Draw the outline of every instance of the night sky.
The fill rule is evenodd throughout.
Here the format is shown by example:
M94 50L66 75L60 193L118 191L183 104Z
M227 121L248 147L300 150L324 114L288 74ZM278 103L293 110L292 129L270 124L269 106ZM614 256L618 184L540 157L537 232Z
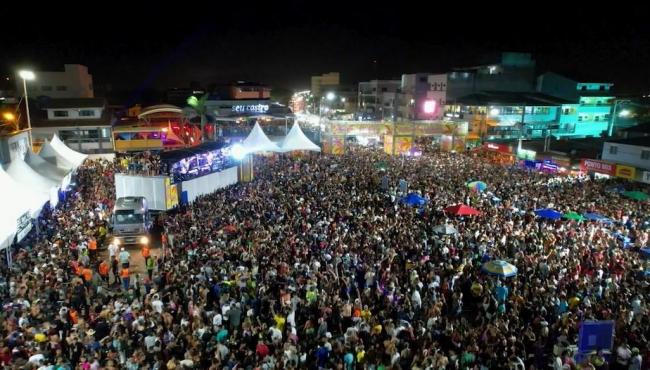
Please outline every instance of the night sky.
M483 57L505 51L530 51L538 61L538 73L552 70L578 80L614 81L618 91L647 93L650 88L650 27L640 11L604 10L605 5L591 4L602 11L593 14L544 2L549 10L522 8L506 12L502 8L470 11L467 4L449 8L412 4L375 2L358 5L345 2L303 2L252 3L243 8L224 7L220 2L209 8L194 2L195 8L175 4L176 8L155 14L145 8L113 3L93 17L83 17L73 12L39 12L31 17L31 25L25 33L17 30L4 39L0 62L3 74L23 64L37 69L62 69L62 63L79 63L87 65L94 79L98 94L127 96L135 101L142 91L188 86L192 80L204 83L249 80L267 83L275 88L292 89L308 88L310 75L333 71L340 71L344 83L352 83L373 78L398 78L402 73L423 72L444 72L452 68L490 62Z

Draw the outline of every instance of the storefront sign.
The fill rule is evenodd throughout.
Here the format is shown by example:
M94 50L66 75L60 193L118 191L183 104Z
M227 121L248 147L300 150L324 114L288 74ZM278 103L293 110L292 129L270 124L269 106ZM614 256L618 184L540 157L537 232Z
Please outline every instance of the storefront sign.
M645 183L649 183L650 185L650 171L643 171L641 178L641 181Z
M265 104L257 104L253 105L236 105L232 106L232 111L236 113L264 113L268 112L269 108L269 105Z
M616 166L616 176L619 177L627 179L634 179L636 174L636 170L634 167L621 165L620 164Z
M614 177L616 170L616 165L598 160L582 159L580 167L583 172L595 172L609 175Z

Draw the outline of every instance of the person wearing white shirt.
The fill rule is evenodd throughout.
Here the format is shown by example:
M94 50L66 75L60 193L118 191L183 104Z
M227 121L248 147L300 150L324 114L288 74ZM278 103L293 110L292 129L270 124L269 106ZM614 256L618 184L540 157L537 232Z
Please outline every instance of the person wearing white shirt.
M216 329L221 327L223 323L222 316L222 315L218 313L215 315L214 316L212 321L214 329L216 330Z
M160 299L158 295L156 294L153 299L151 303L152 309L159 314L161 314L163 310L163 303Z

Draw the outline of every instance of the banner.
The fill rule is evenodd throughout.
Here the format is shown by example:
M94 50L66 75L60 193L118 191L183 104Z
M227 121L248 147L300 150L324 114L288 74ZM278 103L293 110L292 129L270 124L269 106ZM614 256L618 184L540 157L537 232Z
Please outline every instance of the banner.
M617 166L616 164L616 176L619 177L627 179L634 179L636 174L636 168L629 166L622 165L618 164Z
M178 197L177 184L171 184L171 179L167 178L165 181L166 200L166 204L167 210L171 209L177 206L178 204Z
M616 165L611 163L596 160L586 159L582 159L581 162L580 167L583 172L596 172L613 176L616 174Z
M393 153L393 136L388 134L384 135L384 150L386 154L392 155Z
M395 154L405 154L409 153L412 147L413 141L412 137L396 137L395 139L394 137L395 143Z
M580 324L578 343L578 348L580 352L596 351L601 350L612 350L613 346L615 325L614 321L585 321Z
M333 137L332 140L332 154L339 155L344 154L345 148L345 138L343 137Z

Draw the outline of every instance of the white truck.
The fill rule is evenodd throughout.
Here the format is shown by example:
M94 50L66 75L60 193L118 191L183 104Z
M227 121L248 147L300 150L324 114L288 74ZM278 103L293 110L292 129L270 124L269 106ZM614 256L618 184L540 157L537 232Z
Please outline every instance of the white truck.
M135 244L140 245L149 245L149 235L152 223L147 203L147 199L144 197L130 196L132 197L117 197L111 218L111 223L113 242L119 245L131 245Z

